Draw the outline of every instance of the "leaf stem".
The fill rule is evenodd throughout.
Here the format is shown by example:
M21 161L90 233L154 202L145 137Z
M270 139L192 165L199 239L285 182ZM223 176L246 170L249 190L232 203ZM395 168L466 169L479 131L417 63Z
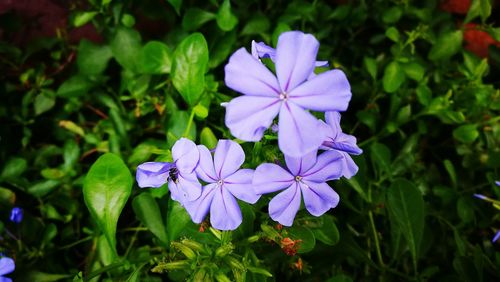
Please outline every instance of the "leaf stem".
M187 137L190 131L193 121L195 112L194 113L194 108L192 108L191 111L188 123L185 130L183 134L183 137Z
M367 212L368 213L370 221L371 228L372 230L376 248L377 258L381 267L384 268L385 268L385 264L384 264L381 252L379 239L378 238L378 233L376 229L373 217L373 214L371 210Z

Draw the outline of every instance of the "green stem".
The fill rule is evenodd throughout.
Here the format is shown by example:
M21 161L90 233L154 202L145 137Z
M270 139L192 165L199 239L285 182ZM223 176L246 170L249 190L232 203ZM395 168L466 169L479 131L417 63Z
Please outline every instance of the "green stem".
M194 109L191 109L191 111L188 123L184 132L183 137L187 137L188 135L193 122L195 111L194 113Z
M372 230L375 243L376 250L377 256L378 261L382 268L385 268L385 264L384 264L381 252L380 245L378 237L378 234L375 225L372 212L371 209L368 213L370 221L371 228Z

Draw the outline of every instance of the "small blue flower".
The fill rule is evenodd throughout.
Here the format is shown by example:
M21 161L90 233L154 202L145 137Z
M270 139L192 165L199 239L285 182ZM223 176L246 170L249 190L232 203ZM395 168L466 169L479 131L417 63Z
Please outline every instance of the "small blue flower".
M500 230L498 231L497 232L492 240L492 243L496 242L500 237Z
M0 258L0 282L11 282L13 281L9 278L3 276L14 271L15 267L15 264L13 259L7 257L4 257Z
M10 220L15 223L18 224L23 220L23 209L22 209L18 207L14 207L11 211L10 216Z

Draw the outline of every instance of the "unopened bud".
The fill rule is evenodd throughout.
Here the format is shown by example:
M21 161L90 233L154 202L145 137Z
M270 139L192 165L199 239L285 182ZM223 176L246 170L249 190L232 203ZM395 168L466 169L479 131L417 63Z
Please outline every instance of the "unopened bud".
M224 257L229 254L233 252L234 246L230 243L223 245L216 249L215 254L215 256L220 258Z
M188 239L185 239L181 240L181 243L186 246L196 251L202 251L204 250L203 245L195 241Z
M216 280L219 282L231 282L231 281L224 273L220 272L218 272L215 276Z
M244 271L245 269L245 267L243 263L241 262L236 258L230 255L224 258L225 262L233 269L238 269L236 270Z
M186 260L182 260L180 261L165 263L161 262L150 271L157 273L162 273L166 271L179 270L185 269L189 268L190 265L188 261Z
M189 259L195 259L196 257L196 255L192 249L185 245L181 243L177 242L173 242L172 241L171 246L177 249L181 252Z

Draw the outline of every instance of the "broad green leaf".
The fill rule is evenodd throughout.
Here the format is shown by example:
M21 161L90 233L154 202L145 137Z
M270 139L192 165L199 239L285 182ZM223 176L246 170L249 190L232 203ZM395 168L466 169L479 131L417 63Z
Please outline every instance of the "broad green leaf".
M43 92L41 93L35 97L34 106L35 115L39 115L49 110L54 107L55 103L55 98L51 95L46 94Z
M394 27L390 27L386 30L385 34L388 38L395 42L398 42L400 38L400 35L398 30Z
M169 2L175 10L178 15L180 15L180 9L183 1L181 0L167 0L167 2Z
M171 69L172 61L172 52L169 47L165 44L161 42L157 41L151 41L142 47L141 52L139 58L139 64L140 68L143 73L152 74L157 74L170 73Z
M403 69L407 77L416 81L421 81L424 76L426 70L425 67L418 63L414 62L410 62L410 63L403 64Z
M332 217L328 215L322 215L323 225L319 228L312 229L313 232L316 239L327 245L333 246L333 245L337 244L340 238L339 232L334 222Z
M249 20L242 30L240 35L248 35L264 33L270 28L271 24L269 18L261 14L256 14L253 18Z
M39 198L44 196L48 194L57 188L61 183L60 181L56 180L46 180L44 181L38 182L30 186L27 190L27 192L35 197Z
M216 14L202 10L198 8L189 8L184 15L183 19L182 20L182 27L187 31L192 31L197 29L206 23L216 18Z
M200 134L200 143L206 146L207 148L212 149L216 147L218 141L216 137L212 131L209 127L204 127L206 128L203 128Z
M297 244L299 244L298 253L306 253L311 251L314 249L316 242L314 234L309 228L301 226L292 226L288 231L291 239L294 240L302 240Z
M425 216L424 211L424 204L422 194L413 183L405 179L396 179L387 190L387 207L392 215L395 225L399 227L407 243L413 259L414 268L416 268L424 226L424 220Z
M68 79L62 83L59 87L57 91L57 96L67 98L78 97L87 94L91 87L92 87L92 83L85 77L81 75L77 75Z
M368 57L364 57L363 61L364 63L364 65L367 71L373 79L376 79L377 73L377 63L375 59Z
M391 153L389 149L386 145L379 143L373 143L370 147L370 157L372 161L375 171L379 173L384 172L390 175L392 171L391 164Z
M111 41L110 46L114 57L119 64L124 68L130 71L137 72L138 58L141 48L141 39L140 35L136 30L129 28L122 27L118 27L114 36Z
M191 219L189 215L185 209L181 204L176 201L169 199L168 206L167 221L166 226L167 224L166 232L167 230L167 235L169 242L171 242L179 238L179 236L185 227L190 223L191 223Z
M79 27L84 25L93 19L98 13L99 12L92 11L90 12L80 12L76 13L73 19L73 26L75 27Z
M461 30L457 30L455 31L449 31L443 34L439 35L437 40L432 47L428 55L428 58L433 61L437 61L446 60L461 50L462 46L463 34Z
M116 255L116 229L119 216L129 197L131 192L133 180L129 170L121 158L111 153L107 153L98 158L96 162L91 167L85 178L83 188L83 192L85 203L91 215L105 236L111 248Z
M417 98L421 105L427 106L431 103L432 97L432 92L430 88L425 84L420 84L416 89Z
M208 59L208 50L207 43L204 37L201 33L194 33L183 40L176 49L174 53L172 69L172 80L175 87L184 99L189 105L193 106L200 100L205 88L205 73L207 69Z
M455 139L464 143L471 143L475 141L479 136L479 133L475 124L466 124L468 125L463 125L453 130L453 135Z
M398 21L401 17L403 13L402 9L398 6L394 6L384 11L384 13L382 15L382 20L383 22L388 24L392 24Z
M399 63L395 61L393 61L387 65L384 71L383 80L383 87L386 92L391 93L396 92L400 87L405 80L405 75L403 70Z
M133 208L136 215L144 226L145 226L167 247L168 241L165 225L164 225L159 206L155 199L148 193L142 193L135 197L132 203Z
M106 45L96 45L88 40L82 39L78 48L77 62L78 68L80 73L87 75L97 75L102 73L106 68L109 60L112 56L111 49Z
M211 46L210 53L209 64L208 62L209 68L214 68L218 66L223 62L227 60L230 54L234 49L234 45L236 41L236 33L234 30L233 32L229 32L225 34L221 37L216 40L215 44Z
M236 26L238 22L238 18L231 12L231 5L229 0L224 0L224 1L220 7L218 12L217 14L216 21L219 27L224 31L231 31Z
M1 173L0 174L0 178L5 179L11 179L16 178L23 174L25 172L27 168L27 161L22 158L16 157L8 160L4 165Z

